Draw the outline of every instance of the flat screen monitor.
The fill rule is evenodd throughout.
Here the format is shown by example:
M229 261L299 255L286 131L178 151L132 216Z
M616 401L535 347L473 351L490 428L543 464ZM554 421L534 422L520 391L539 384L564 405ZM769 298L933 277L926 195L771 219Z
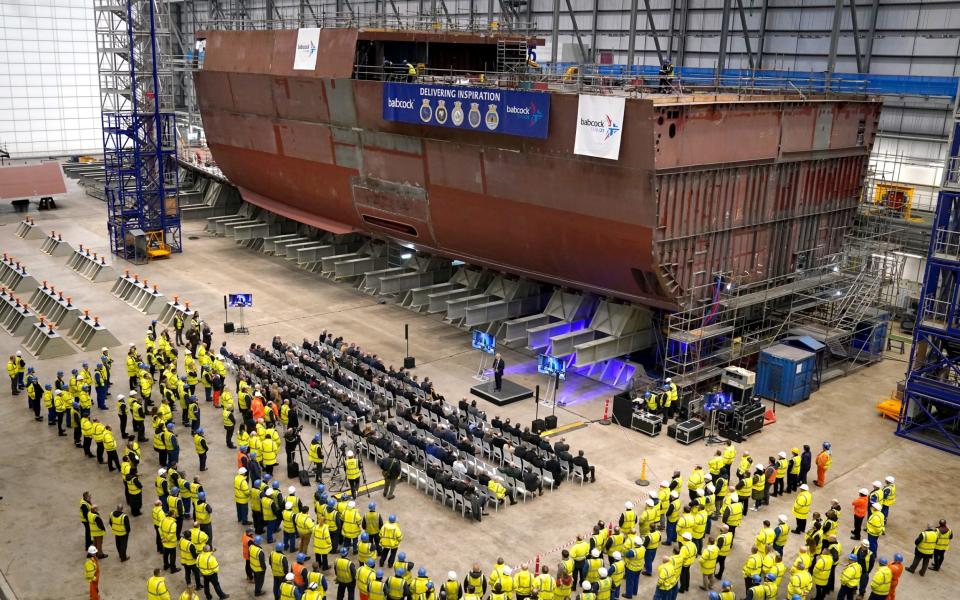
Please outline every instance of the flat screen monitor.
M538 372L552 376L556 376L561 380L565 380L565 362L561 359L557 357L545 354L540 354L538 357Z
M234 308L249 308L253 306L252 293L232 293L228 295L228 306Z
M487 353L492 354L496 352L496 339L494 335L478 330L472 330L472 347Z

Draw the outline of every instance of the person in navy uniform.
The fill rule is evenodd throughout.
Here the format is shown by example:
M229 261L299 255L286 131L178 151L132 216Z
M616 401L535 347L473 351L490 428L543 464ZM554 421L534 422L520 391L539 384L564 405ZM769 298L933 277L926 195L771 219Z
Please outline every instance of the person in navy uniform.
M494 391L498 392L501 391L503 374L505 366L505 362L500 354L498 352L495 356L492 367L494 374L495 382Z

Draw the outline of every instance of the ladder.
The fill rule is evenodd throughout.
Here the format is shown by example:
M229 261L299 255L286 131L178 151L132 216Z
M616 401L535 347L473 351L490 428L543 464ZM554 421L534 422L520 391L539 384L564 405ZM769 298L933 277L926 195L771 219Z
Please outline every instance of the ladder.
M497 40L497 71L500 73L521 73L525 72L527 68L528 46L525 40L502 40Z

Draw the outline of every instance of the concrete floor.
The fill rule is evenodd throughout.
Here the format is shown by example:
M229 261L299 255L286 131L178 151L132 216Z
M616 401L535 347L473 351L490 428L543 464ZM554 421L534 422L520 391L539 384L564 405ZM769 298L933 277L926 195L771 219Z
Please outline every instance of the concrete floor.
M252 291L256 307L245 312L250 335L225 338L235 352L252 342L267 344L274 335L293 341L329 328L397 365L404 355L403 323L411 325L411 354L417 358L419 377L429 376L449 400L468 394L478 358L466 334L431 317L414 314L300 270L290 263L237 247L232 241L207 236L201 223L187 223L184 234L185 253L165 261L129 268L159 285L162 293L187 299L219 331L223 296L227 292ZM645 458L653 483L668 477L675 468L687 473L696 463L704 464L714 450L700 443L685 447L663 436L654 439L617 427L592 424L566 436L574 449L582 448L597 466L598 483L584 486L571 482L524 505L509 507L475 525L409 486L401 485L393 502L374 496L382 511L396 513L406 535L401 548L439 582L451 568L462 576L474 560L488 570L499 555L511 565L540 558L553 568L563 547L598 520L615 520L625 500L637 500L650 489L634 486ZM874 403L892 391L906 368L901 355L827 385L803 405L778 410L778 423L739 447L763 457L805 442L817 448L824 439L833 443L835 461L825 489L814 489L814 510L822 511L837 497L845 508L841 532L849 531L852 517L849 505L859 488L892 473L898 480L898 499L879 553L889 558L896 550L912 557L912 541L921 526L945 517L955 526L960 504L955 499L958 462L953 456L893 436L894 424L875 416ZM34 423L25 409L25 396L18 396L0 423L6 458L0 462L0 569L19 598L84 598L82 532L77 520L79 495L89 489L105 514L123 499L120 478L91 462L44 424ZM93 284L64 268L63 261L40 253L40 241L15 238L16 217L5 213L0 230L0 250L16 255L34 275L70 292L76 305L89 308L123 343L111 352L121 358L128 341L141 345L148 318L110 295L110 283ZM203 482L216 515L214 522L224 590L236 598L252 597L252 588L243 581L239 544L240 528L233 518L232 491L234 455L223 447L218 412L202 407L212 451ZM102 562L102 597L109 599L142 598L150 571L159 564L148 514L134 521L130 562L120 565L110 534L104 544L110 557ZM68 241L106 252L104 204L83 194L71 180L69 194L55 213L33 213L42 230L56 229ZM578 399L570 408L557 410L561 424L599 418L612 389L574 376L563 389ZM901 598L953 598L960 580L950 556L945 570L922 578L905 574L898 589ZM773 499L770 507L747 516L728 564L727 575L741 591L740 568L762 519L790 513L791 499ZM30 361L44 383L98 354L94 352L45 361ZM528 423L534 417L535 403L529 400L500 409L490 406L488 412ZM142 470L146 506L151 505L155 455L145 446ZM196 475L197 460L190 444L184 444L183 463L190 477ZM0 331L0 354L5 358L18 348L19 341ZM799 547L799 536L791 536L784 561L792 561ZM179 574L167 578L174 599L184 586ZM529 387L544 382L534 373L513 378ZM512 365L531 361L527 356L506 351L505 358ZM640 598L652 597L653 581L643 580ZM116 428L116 417L112 409L102 416ZM842 541L845 552L851 545L848 534ZM696 589L686 597L706 596Z

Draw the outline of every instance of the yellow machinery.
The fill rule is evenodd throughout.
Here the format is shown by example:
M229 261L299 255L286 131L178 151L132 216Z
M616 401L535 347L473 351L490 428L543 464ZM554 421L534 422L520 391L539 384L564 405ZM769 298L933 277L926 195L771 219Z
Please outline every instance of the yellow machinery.
M161 230L146 232L147 242L147 254L150 259L165 258L171 254L171 248L165 243L164 232Z
M898 216L904 220L915 221L922 220L911 217L911 210L914 191L913 187L890 183L877 183L874 192L873 204L879 209L889 214Z

